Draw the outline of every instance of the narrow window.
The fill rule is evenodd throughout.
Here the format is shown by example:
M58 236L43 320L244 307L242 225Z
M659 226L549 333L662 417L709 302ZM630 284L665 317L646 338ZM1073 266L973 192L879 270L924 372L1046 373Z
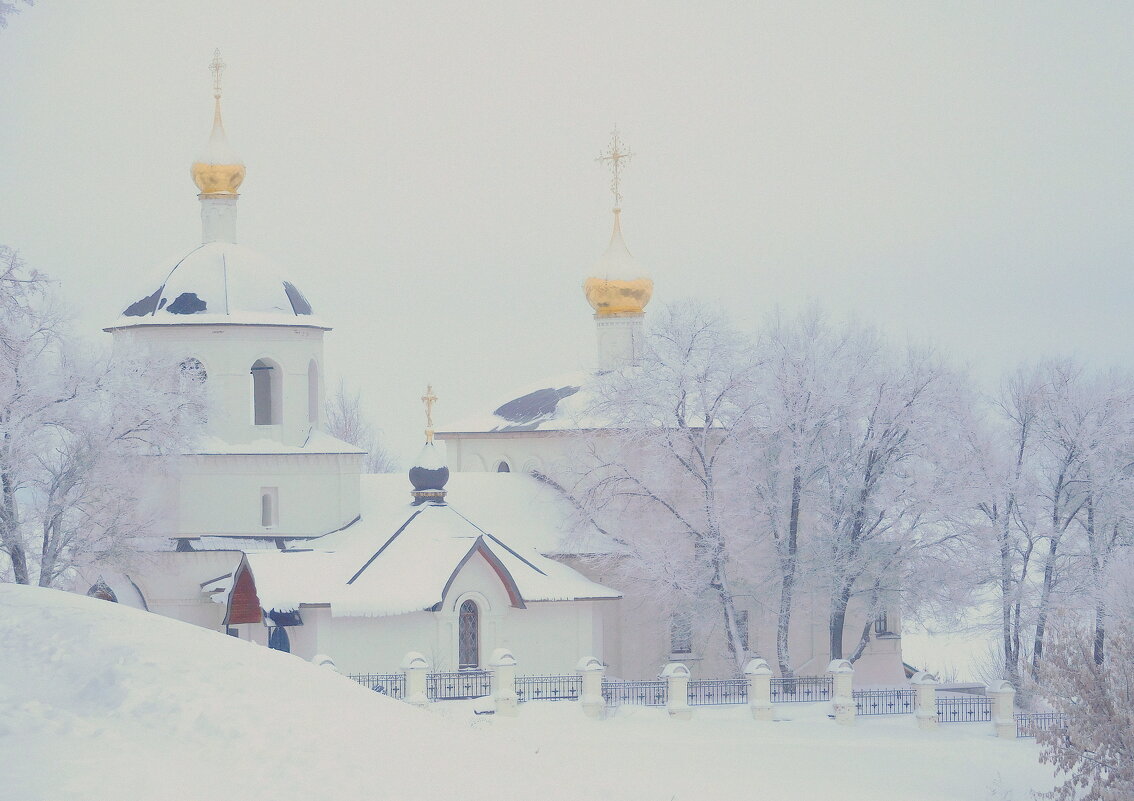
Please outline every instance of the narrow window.
M874 630L877 635L889 634L887 615L885 609L876 615L874 623Z
M692 654L692 619L688 612L678 612L673 615L671 619L670 635L671 641L671 654Z
M459 669L471 669L479 667L479 611L475 601L467 600L460 606L459 617L458 634L459 644L458 665Z
M253 417L255 425L272 425L281 423L282 399L282 378L279 367L262 359L256 361L251 368L253 391Z
M496 472L501 473L506 473L510 472L510 467L506 460L501 460L497 465Z
M261 525L266 528L274 527L278 522L278 488L274 487L269 487L265 488L261 488Z
M319 401L320 397L319 386L319 371L318 366L314 360L310 360L308 368L308 413L309 423L316 426L319 422Z

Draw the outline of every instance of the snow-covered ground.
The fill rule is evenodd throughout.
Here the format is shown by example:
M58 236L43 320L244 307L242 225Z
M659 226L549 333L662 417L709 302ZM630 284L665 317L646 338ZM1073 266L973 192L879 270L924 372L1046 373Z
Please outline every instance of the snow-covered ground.
M750 799L883 799L1024 801L1033 789L1050 789L1050 771L1037 763L1035 743L993 738L990 724L943 726L936 732L917 731L912 717L860 719L854 727L838 727L826 718L827 704L782 705L778 723L753 722L745 708L698 708L692 721L669 720L664 710L626 707L605 722L586 719L574 702L527 704L514 719L472 714L479 702L452 702L421 711L369 691L340 676L281 653L133 609L54 591L0 584L0 798L27 801L79 798L160 801L167 799L469 799L663 801Z

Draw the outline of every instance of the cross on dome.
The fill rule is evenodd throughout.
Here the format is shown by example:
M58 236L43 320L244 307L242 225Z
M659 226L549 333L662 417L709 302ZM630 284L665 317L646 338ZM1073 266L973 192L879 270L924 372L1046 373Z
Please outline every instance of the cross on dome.
M620 209L622 197L620 190L620 173L623 161L630 161L634 155L625 145L619 137L617 126L612 131L609 149L599 155L596 161L600 163L608 162L612 173L611 189L614 199L614 207L616 211Z
M438 398L433 392L431 384L427 384L426 394L420 398L426 409L426 418L427 426L425 432L427 442L433 443L434 427L432 416L432 409Z
M209 66L210 69L213 73L213 79L214 97L219 100L221 96L222 82L222 77L226 64L222 59L220 53L219 48L214 50L214 56L212 61Z

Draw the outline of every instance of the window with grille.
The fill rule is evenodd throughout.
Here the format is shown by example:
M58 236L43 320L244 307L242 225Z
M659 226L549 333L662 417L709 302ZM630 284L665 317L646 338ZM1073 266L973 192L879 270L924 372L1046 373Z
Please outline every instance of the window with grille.
M458 633L458 665L459 669L479 668L479 611L475 601L467 600L460 606Z
M679 612L672 615L670 631L671 645L670 650L671 654L692 654L692 618L687 612Z

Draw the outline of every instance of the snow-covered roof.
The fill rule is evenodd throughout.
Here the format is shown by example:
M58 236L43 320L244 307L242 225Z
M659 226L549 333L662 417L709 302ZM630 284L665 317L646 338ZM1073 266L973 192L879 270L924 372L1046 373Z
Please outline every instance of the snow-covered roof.
M592 376L585 371L562 375L530 385L510 394L489 413L465 418L437 435L443 439L447 434L468 433L550 431L593 427L585 417L585 410L591 397L586 387Z
M264 609L291 610L302 604L330 604L334 616L386 616L432 608L441 602L454 575L469 559L482 558L491 565L518 607L530 602L619 598L621 593L591 581L570 567L548 558L547 554L590 553L613 550L614 545L590 524L575 523L570 505L553 490L527 475L488 473L456 473L450 481L448 503L412 505L405 478L393 475L363 476L363 517L345 530L299 544L295 550L250 552L246 555ZM389 494L397 487L398 501Z
M117 320L107 330L143 325L228 324L305 326L326 329L326 325L314 315L310 304L295 284L285 278L277 266L265 256L251 249L234 243L218 241L200 245L172 264L162 265L157 274L131 300Z

